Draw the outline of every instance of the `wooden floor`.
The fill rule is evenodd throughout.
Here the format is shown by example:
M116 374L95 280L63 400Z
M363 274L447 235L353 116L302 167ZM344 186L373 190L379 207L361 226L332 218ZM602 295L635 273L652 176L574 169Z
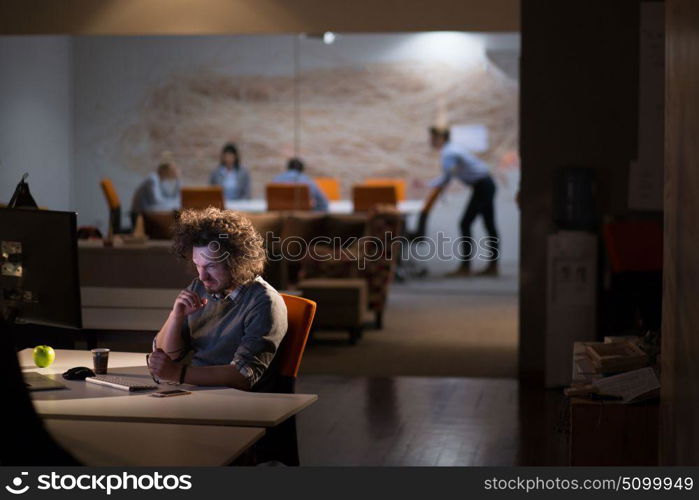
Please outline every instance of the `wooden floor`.
M378 378L327 376L304 376L298 381L297 392L317 393L320 400L298 417L299 444L302 465L381 466L449 466L566 465L566 444L563 430L565 418L560 391L522 391L514 379L395 377Z

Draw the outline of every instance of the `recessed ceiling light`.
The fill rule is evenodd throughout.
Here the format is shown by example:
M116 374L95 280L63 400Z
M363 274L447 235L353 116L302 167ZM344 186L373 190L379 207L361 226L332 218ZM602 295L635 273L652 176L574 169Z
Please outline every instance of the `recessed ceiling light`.
M332 32L328 31L323 34L323 42L328 45L333 43L336 39L336 35Z

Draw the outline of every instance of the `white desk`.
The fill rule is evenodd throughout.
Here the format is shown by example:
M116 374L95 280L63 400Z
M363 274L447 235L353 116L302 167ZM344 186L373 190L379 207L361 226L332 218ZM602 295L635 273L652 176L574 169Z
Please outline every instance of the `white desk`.
M242 212L259 213L267 211L267 204L265 199L252 199L250 200L234 200L225 202L225 208L229 210L234 210ZM419 213L422 209L424 204L424 200L405 200L398 202L397 207L399 212L405 215L415 213ZM329 201L328 212L334 214L349 214L353 213L353 204L351 200Z
M38 369L33 365L31 348L19 352L20 363L23 369L29 369L48 375L65 384L67 389L31 392L36 411L45 418L55 418L75 420L90 420L231 426L274 427L318 400L316 395L255 393L228 388L185 386L193 394L169 398L153 398L148 395L151 391L127 392L81 381L69 381L62 379L60 374L68 368L75 366L92 366L92 354L88 351L56 350L56 361L51 367ZM145 363L145 354L111 352L109 362L109 373L141 378L153 382ZM161 385L159 389L173 388L168 385Z
M228 465L262 437L265 432L262 428L140 423L64 420L44 419L44 424L53 437L80 462L89 466L217 466Z
M46 368L39 368L34 364L33 357L33 349L28 348L18 352L18 359L22 370L29 370L38 372L47 375L56 374L60 375L70 368L78 366L86 366L92 368L93 364L90 351L55 349L56 357L53 364ZM145 367L145 353L110 352L109 357L109 369L128 367ZM65 383L71 382L66 381L59 377L58 379Z

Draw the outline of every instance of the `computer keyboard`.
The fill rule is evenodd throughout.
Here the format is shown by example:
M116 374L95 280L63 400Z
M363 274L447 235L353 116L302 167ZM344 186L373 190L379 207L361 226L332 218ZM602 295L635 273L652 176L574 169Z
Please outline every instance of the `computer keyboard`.
M137 379L111 375L95 375L97 376L84 378L86 381L91 383L108 386L114 388L126 391L134 391L156 389L157 385L145 383Z

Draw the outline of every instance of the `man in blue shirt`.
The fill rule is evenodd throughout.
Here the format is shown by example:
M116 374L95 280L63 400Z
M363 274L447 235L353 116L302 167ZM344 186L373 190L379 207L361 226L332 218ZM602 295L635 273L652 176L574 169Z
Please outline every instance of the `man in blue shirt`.
M287 164L287 171L276 176L273 180L274 183L300 183L308 185L310 192L314 210L323 211L328 211L328 199L313 180L303 173L304 167L304 163L297 158L291 158Z
M133 196L131 210L133 219L144 212L153 211L170 211L179 209L181 204L180 194L181 188L181 181L178 170L174 164L170 162L164 162L158 166L157 172L151 173L138 187Z
M463 242L460 267L448 276L468 276L472 274L470 264L471 260L480 247L471 244L471 226L476 217L481 215L490 238L487 247L493 255L486 269L477 274L488 276L498 276L499 238L495 222L494 199L496 188L495 184L489 173L489 166L473 154L465 146L450 141L450 133L449 129L430 127L431 147L441 150L441 162L443 173L440 177L431 182L431 186L444 189L454 176L464 184L473 188L472 194L460 222L460 228L465 241Z

